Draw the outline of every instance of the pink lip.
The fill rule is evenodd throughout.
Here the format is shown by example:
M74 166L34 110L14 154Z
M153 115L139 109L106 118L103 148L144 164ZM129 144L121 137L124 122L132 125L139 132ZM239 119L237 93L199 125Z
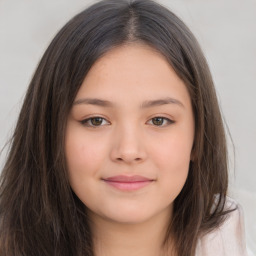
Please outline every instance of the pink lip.
M117 176L109 177L102 180L107 183L107 184L116 188L120 190L128 191L137 190L142 188L148 185L154 181L155 180L151 179L138 175L132 176L119 175L121 176Z

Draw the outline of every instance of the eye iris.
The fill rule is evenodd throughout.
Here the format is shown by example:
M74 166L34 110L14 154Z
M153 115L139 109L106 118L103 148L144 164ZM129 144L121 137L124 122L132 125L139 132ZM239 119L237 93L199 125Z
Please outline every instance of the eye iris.
M159 126L163 124L164 119L160 117L156 117L152 119L152 123L155 125Z
M103 121L103 118L97 117L96 118L92 118L91 121L92 125L97 126L101 125Z

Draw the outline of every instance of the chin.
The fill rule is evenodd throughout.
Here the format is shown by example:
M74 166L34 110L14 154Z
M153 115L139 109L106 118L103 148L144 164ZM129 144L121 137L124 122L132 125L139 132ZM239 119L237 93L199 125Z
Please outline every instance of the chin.
M132 213L132 212L128 214L126 213L127 214L120 213L122 214L118 214L107 216L105 218L112 222L115 222L121 224L131 224L129 225L135 224L139 224L145 222L150 219L151 216L149 215L144 215L136 213Z
M125 224L139 224L159 217L165 215L163 216L167 216L168 220L170 215L171 217L171 207L169 207L161 209L151 209L147 207L127 207L123 206L125 207L120 207L113 210L107 211L103 214L101 214L101 218L102 217L106 220L113 222Z

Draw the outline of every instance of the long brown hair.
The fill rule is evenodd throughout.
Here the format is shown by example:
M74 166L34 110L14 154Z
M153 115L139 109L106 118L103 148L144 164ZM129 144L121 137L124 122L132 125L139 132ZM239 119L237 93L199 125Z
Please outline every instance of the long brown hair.
M220 225L225 215L224 206L228 183L226 143L223 124L209 68L202 52L192 33L176 15L162 6L150 0L118 1L109 0L96 3L70 20L60 31L53 40L43 56L29 86L12 139L8 157L2 172L0 188L0 252L2 256L60 255L93 256L92 239L85 207L71 190L68 179L64 151L64 140L67 117L74 99L87 73L96 60L110 49L128 42L140 42L151 46L164 55L170 64L187 86L192 102L195 121L195 140L188 178L181 192L174 202L174 213L164 242L168 244L170 236L174 237L178 256L195 256L195 249L199 237Z

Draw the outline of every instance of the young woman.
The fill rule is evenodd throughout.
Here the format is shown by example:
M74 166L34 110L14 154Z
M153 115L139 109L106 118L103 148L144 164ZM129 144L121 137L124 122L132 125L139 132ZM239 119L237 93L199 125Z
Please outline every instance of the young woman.
M53 40L41 60L28 89L13 137L9 155L2 172L0 196L0 254L4 256L61 255L87 256L144 255L149 256L246 255L243 237L243 227L240 208L226 195L228 183L225 134L212 79L205 59L195 38L183 22L171 12L158 4L150 0L118 1L107 0L95 4L76 16L63 27Z

